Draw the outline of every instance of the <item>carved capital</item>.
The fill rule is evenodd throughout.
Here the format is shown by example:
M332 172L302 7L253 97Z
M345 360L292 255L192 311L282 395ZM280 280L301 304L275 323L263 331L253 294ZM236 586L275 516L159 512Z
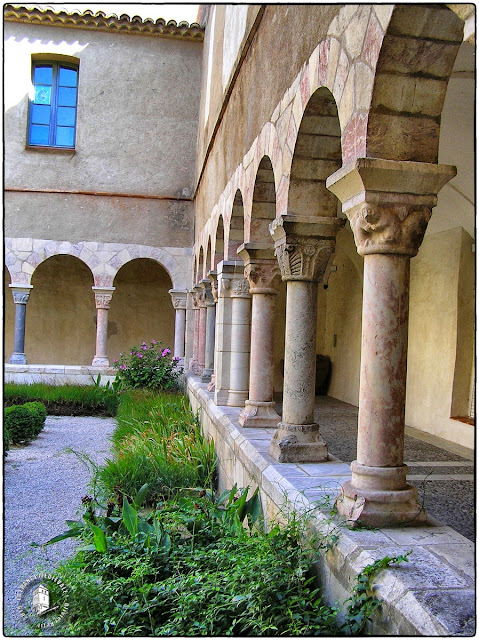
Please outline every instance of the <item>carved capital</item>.
M215 304L217 303L218 299L218 285L217 272L215 271L211 271L208 273L208 277L211 283L211 293Z
M95 303L96 309L104 309L109 310L113 293L116 287L92 287L95 295Z
M321 281L323 277L330 258L335 250L335 238L338 231L347 220L330 217L311 217L287 215L278 218L270 224L270 232L275 242L275 254L277 258L283 280Z
M457 173L453 166L403 161L397 161L374 158L359 158L338 170L327 179L326 185L340 200L351 224L359 254L364 255L377 253L415 256L423 239L433 208L437 203L437 195L442 187Z
M250 286L248 280L244 278L239 278L234 280L231 284L231 297L242 298L250 298Z
M427 225L432 213L432 207L413 203L387 202L376 204L365 202L350 209L347 213L353 232L359 255L380 254L390 254L403 255L412 257L416 255L423 240Z
M172 304L175 309L186 309L187 305L187 291L173 290L169 290L169 292L172 300Z
M281 280L281 272L278 264L276 260L267 260L269 261L251 262L245 266L245 277L249 280L250 293L276 294Z
M212 285L210 279L203 279L200 283L204 293L202 293L204 301L204 306L214 306L215 303L212 292Z
M32 285L25 285L21 286L15 285L10 284L9 286L12 290L13 299L15 304L20 304L27 305L31 291L33 287Z

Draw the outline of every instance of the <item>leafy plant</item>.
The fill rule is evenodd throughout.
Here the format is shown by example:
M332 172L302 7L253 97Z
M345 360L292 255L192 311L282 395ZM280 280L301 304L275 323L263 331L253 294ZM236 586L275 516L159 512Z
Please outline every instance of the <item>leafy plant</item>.
M133 346L127 354L120 354L119 358L114 360L113 366L117 371L116 381L121 384L123 388L131 389L138 388L143 388L155 390L168 389L175 389L178 385L178 379L183 370L178 365L179 358L171 358L171 352L169 348L162 348L161 343L153 339L150 344L144 342L139 346Z

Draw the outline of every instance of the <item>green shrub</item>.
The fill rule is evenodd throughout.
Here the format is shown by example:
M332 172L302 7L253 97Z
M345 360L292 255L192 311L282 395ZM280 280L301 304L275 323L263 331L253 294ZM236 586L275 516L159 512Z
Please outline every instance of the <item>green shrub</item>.
M47 411L45 406L43 403L34 401L26 403L23 406L28 408L32 413L35 419L34 427L35 429L35 435L37 435L42 431L47 415Z
M37 402L33 402L18 406L8 407L4 409L4 424L10 436L10 441L14 444L29 444L43 429L47 413L44 406Z
M121 382L124 388L128 389L143 388L154 390L165 390L178 388L178 379L183 370L178 365L178 358L171 358L171 352L169 348L163 348L160 342L153 340L150 344L144 342L139 346L133 346L127 354L120 354L119 358L114 360L113 366L117 371L117 380Z
M115 416L120 402L120 397L117 392L110 388L93 385L65 385L53 386L42 383L24 384L6 383L4 389L4 406L16 405L31 401L41 401L46 407L49 415L71 415L80 416L84 415Z

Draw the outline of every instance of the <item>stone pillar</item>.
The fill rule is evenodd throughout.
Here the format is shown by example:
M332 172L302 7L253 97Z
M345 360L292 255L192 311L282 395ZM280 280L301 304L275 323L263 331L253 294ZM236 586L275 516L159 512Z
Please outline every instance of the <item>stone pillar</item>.
M109 363L107 355L108 314L113 293L116 287L98 287L92 286L95 296L95 303L97 311L96 351L92 362L92 366L103 366L108 367Z
M249 282L242 276L231 283L231 291L230 295L232 299L231 324L231 350L230 383L227 402L227 406L243 407L248 397L250 344L251 336L251 296L249 292Z
M190 364L190 368L193 373L197 375L198 374L199 354L199 340L200 300L200 287L196 284L190 292L192 299L194 316L193 351L193 355Z
M215 333L216 311L216 304L213 297L211 280L209 278L202 280L202 284L204 291L204 295L206 307L205 347L205 365L201 375L201 382L206 383L210 383L214 368L214 353Z
M12 290L15 307L14 343L13 352L9 360L10 364L27 364L25 353L25 333L26 307L33 285L20 285L10 284L9 286Z
M208 361L212 361L213 372L207 387L208 392L214 392L215 388L216 374L216 353L217 343L216 320L216 312L218 300L218 288L217 271L210 271L207 275L211 283L211 291L214 303L214 316L209 320L207 314L207 330L208 328L208 322L213 323L209 325L213 335L208 338L208 332L207 335L207 346L206 348L208 356ZM209 352L212 348L212 354Z
M185 363L185 336L187 291L171 290L169 291L171 297L173 306L175 310L175 327L174 350L174 357L178 358L178 364L183 367Z
M198 285L199 292L198 299L199 311L198 334L198 363L196 372L198 376L201 376L204 370L205 366L206 335L206 323L207 309L206 305L205 282L203 279ZM208 285L210 285L209 279L207 281Z
M185 368L191 369L191 362L193 358L194 325L194 320L193 299L190 291L188 290L186 300L186 318L185 341Z
M231 339L232 335L232 315L233 299L231 295L235 281L244 279L244 266L242 261L221 261L217 266L218 280L216 320L215 363L215 403L219 406L227 405L230 387L230 381L232 349Z
M243 258L245 266L245 275L248 280L252 297L251 344L249 384L249 396L245 403L245 409L240 413L239 422L242 427L276 427L281 419L275 410L273 377L274 369L274 328L276 297L281 279L281 275L277 260L272 255L272 251L269 246L249 243L240 246L238 250L239 255Z
M287 282L284 380L283 397L283 415L271 442L270 453L278 462L322 462L328 459L327 446L319 431L319 425L314 420L316 352L317 299L318 283L322 278L335 248L335 236L342 224L341 220L331 217L309 217L285 215L271 223L270 230L275 242L275 252L280 266L282 279Z
M338 512L354 523L376 526L417 525L427 518L417 499L417 490L406 482L407 467L403 462L405 417L407 343L409 300L409 275L410 259L417 254L440 189L455 175L455 168L443 165L365 158L361 158L341 169L328 178L327 187L338 196L350 221L359 255L364 255L363 311L357 458L351 465L352 479L344 484L337 500Z

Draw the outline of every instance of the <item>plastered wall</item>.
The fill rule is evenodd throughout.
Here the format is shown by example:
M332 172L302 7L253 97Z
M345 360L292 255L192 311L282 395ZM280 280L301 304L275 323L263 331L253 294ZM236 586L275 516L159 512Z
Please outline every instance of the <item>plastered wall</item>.
M5 107L5 186L7 190L34 190L34 194L10 192L6 201L5 234L9 236L78 240L92 240L132 242L132 238L138 238L140 225L148 235L149 244L165 245L164 238L168 237L167 246L192 246L193 202L174 198L192 198L198 123L202 44L198 42L159 37L151 37L5 22L4 69ZM74 153L25 149L32 54L67 55L79 59L79 84L76 146ZM92 197L81 195L54 195L37 194L43 190L152 196L152 199ZM174 200L157 200L163 196Z

